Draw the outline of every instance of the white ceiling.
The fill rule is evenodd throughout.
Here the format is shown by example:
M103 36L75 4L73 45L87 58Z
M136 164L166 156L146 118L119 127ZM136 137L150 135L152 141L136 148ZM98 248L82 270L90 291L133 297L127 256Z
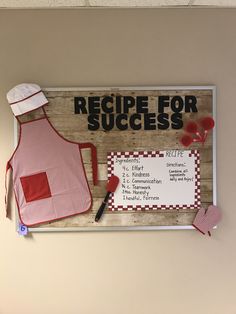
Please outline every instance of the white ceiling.
M0 0L0 8L99 8L97 7L106 8L112 7L117 8L121 7L123 8L144 7L148 7L152 8L157 7L214 7L236 7L236 0Z

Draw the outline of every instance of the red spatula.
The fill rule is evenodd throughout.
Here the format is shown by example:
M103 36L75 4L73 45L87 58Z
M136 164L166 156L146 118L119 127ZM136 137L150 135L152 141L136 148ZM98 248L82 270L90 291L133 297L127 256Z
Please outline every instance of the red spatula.
M107 193L95 217L95 221L98 222L101 217L106 206L111 193L115 191L119 183L119 178L117 176L113 175L112 175L109 180L106 187Z

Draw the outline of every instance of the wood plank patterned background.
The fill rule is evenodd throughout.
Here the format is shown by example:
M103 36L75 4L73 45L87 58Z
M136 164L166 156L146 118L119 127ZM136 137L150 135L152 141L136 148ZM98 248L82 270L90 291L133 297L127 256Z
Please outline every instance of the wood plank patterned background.
M156 97L162 95L176 96L195 95L197 98L197 103L198 113L182 113L184 123L191 119L196 120L201 117L212 115L213 108L213 93L211 89L207 90L190 90L135 90L133 89L129 91L125 90L113 91L102 90L98 91L46 91L45 94L49 101L49 103L45 108L51 122L61 135L70 140L81 142L92 142L97 148L99 168L99 184L94 187L92 181L91 160L90 151L85 149L82 152L84 162L88 180L93 198L93 205L90 211L76 216L37 226L41 228L50 227L50 228L83 227L97 228L102 227L166 226L191 225L197 210L162 210L141 212L135 211L111 212L107 210L100 221L97 224L94 219L96 213L106 193L105 189L107 178L107 152L114 151L168 150L169 149L183 149L179 142L183 130L175 130L171 129L163 130L144 130L134 131L131 129L121 131L115 128L110 131L88 131L87 114L74 114L74 96L81 96L85 97L92 96L98 96L102 97L110 95L115 96L149 96L149 112L156 112ZM212 154L213 150L212 143L212 134L210 134L204 146L196 143L190 146L191 149L197 149L200 151L201 199L202 206L206 207L213 203L213 163ZM27 115L23 120L29 120L42 116L42 110L40 109ZM169 108L165 108L165 112L172 113ZM130 113L135 112L131 108Z

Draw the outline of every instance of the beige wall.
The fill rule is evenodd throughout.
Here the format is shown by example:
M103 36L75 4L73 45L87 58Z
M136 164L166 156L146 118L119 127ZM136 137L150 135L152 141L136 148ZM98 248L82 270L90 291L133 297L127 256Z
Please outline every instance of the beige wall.
M189 10L120 10L76 10L0 11L0 155L0 179L0 314L79 314L106 314L110 313L161 314L236 314L236 309L236 211L234 198L236 183L235 159L236 155L235 125L236 49L235 31L236 27L236 10ZM124 85L192 85L215 84L217 88L217 109L218 203L223 211L224 219L211 238L204 237L194 231L73 233L35 234L26 239L16 235L14 221L5 220L4 203L4 174L5 164L13 149L13 118L5 99L6 91L20 82L36 82L43 86L101 86Z

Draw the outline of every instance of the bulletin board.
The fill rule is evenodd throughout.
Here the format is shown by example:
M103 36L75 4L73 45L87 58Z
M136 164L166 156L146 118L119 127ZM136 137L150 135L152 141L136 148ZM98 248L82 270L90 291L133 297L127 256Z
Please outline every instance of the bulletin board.
M98 185L93 186L90 150L82 149L82 155L85 169L93 200L93 204L90 211L71 217L29 228L31 232L56 231L142 230L175 229L192 229L192 223L198 209L216 203L216 126L208 135L204 143L194 142L188 147L184 147L181 143L181 138L185 133L185 127L188 121L200 121L201 118L209 116L216 118L216 88L212 86L170 86L166 87L117 87L99 88L95 87L85 88L47 88L43 90L49 102L45 107L46 112L51 123L62 136L71 141L92 143L97 147L98 169ZM107 179L114 173L120 177L120 187L110 198L108 206L99 222L95 222L94 218L106 194ZM32 119L41 117L43 111L37 110L28 114L25 119ZM17 139L17 125L14 132Z

